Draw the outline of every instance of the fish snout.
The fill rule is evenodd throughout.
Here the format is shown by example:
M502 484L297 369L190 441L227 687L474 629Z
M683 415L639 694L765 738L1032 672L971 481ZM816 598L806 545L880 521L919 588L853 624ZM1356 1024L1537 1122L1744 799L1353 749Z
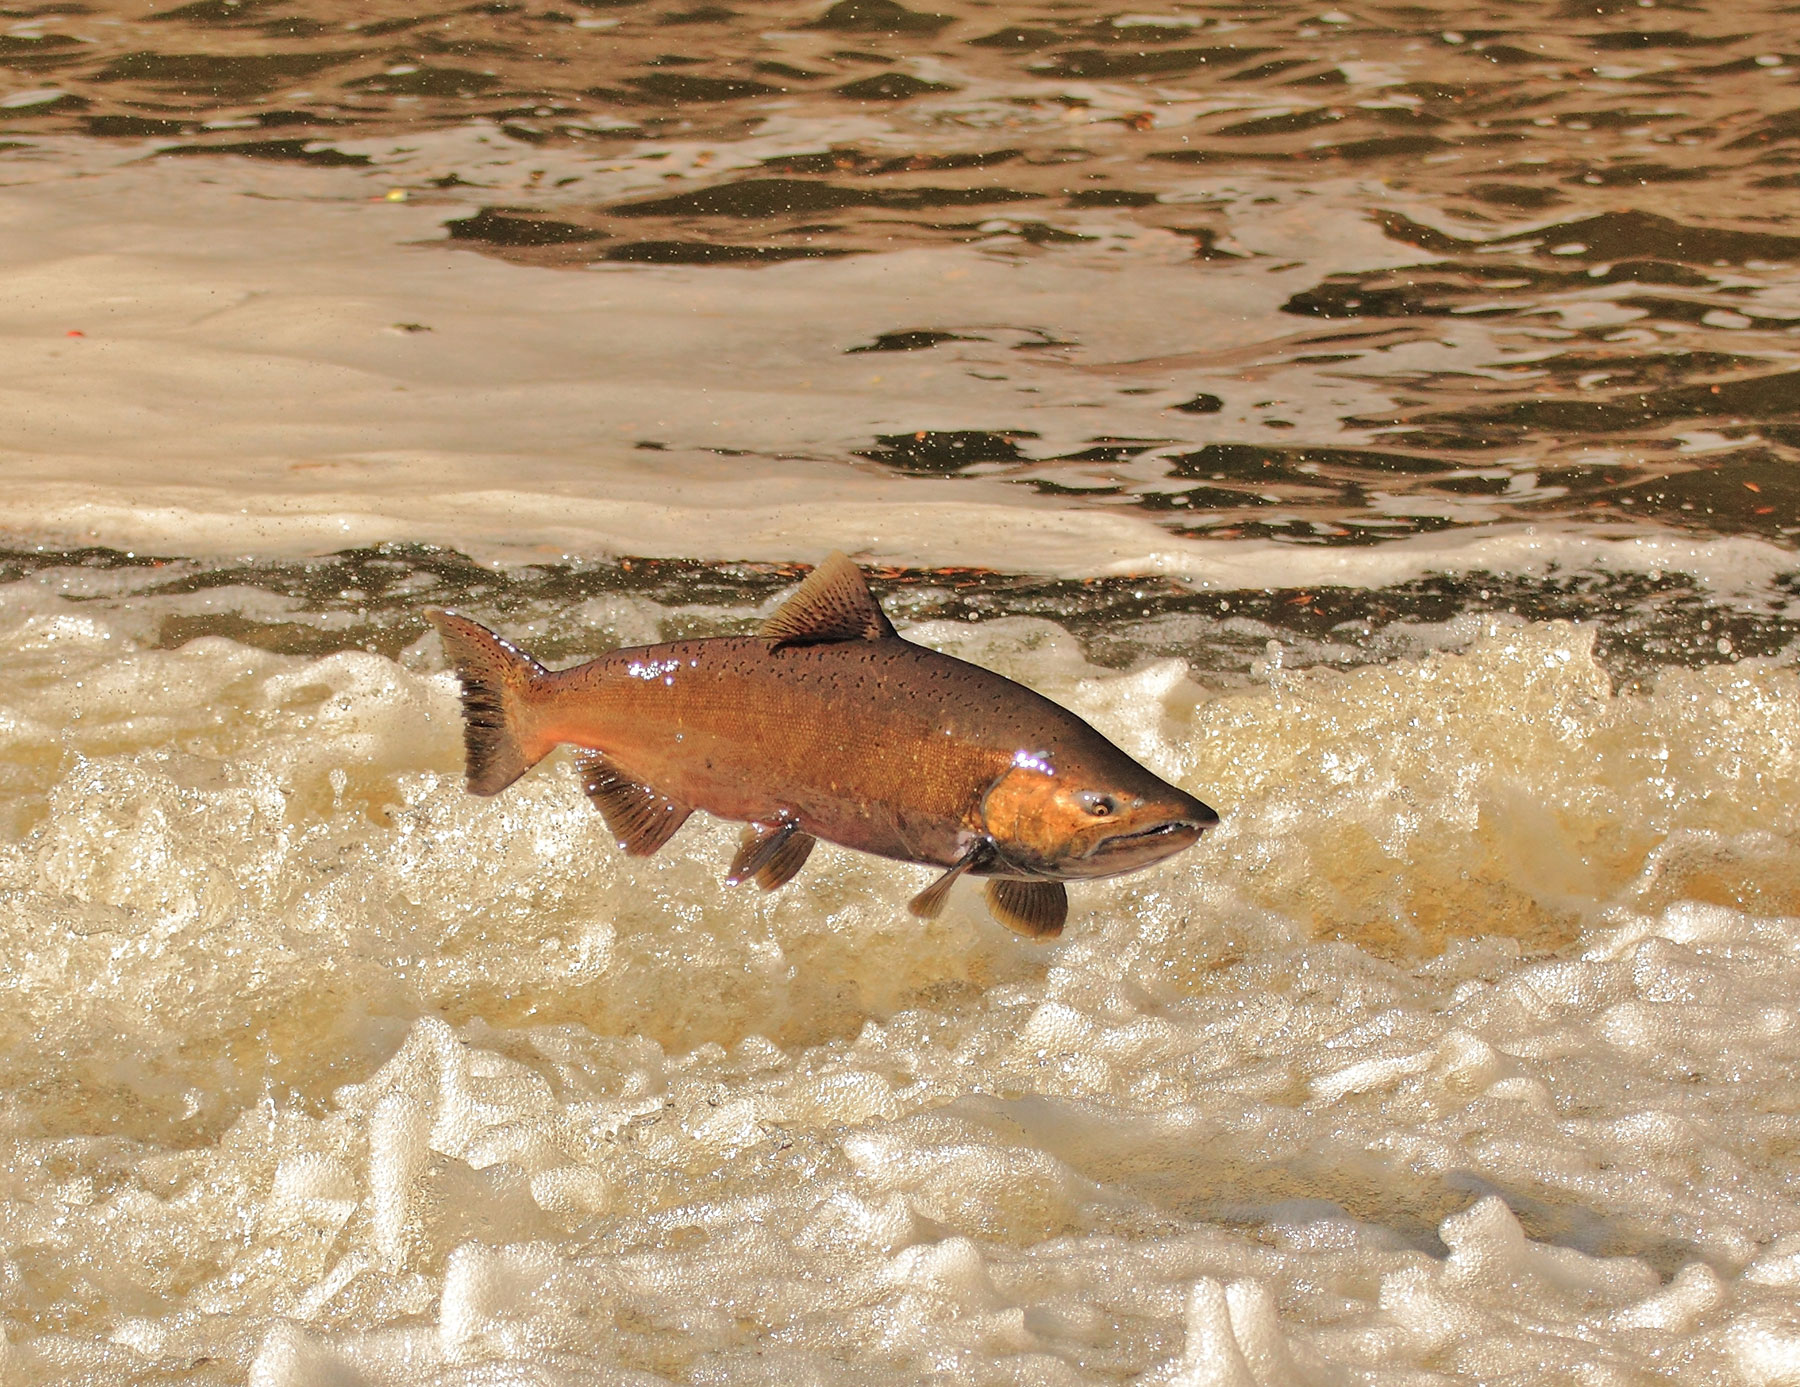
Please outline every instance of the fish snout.
M1114 831L1092 842L1084 853L1086 874L1114 875L1157 862L1195 844L1206 830L1220 823L1218 813L1197 799L1182 793L1179 798L1147 803Z
M1221 817L1212 808L1192 795L1177 790L1173 796L1160 802L1144 802L1136 817L1138 833L1130 836L1148 836L1155 833L1190 833L1189 842L1194 841L1205 831L1218 825Z
M1190 797L1184 818L1198 830L1203 831L1217 826L1220 822L1220 816L1209 806L1195 798Z
M1218 825L1221 820L1216 811L1196 797L1168 786L1169 795L1159 798L1135 797L1129 803L1129 818L1139 833L1180 828L1191 829L1197 834Z

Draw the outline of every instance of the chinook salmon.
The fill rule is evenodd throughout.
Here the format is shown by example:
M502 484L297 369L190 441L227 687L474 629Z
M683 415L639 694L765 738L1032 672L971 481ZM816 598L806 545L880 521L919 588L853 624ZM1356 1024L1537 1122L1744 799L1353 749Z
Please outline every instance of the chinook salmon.
M833 552L754 636L697 639L621 649L571 669L552 672L496 634L448 610L427 610L461 679L468 790L483 796L503 791L560 743L572 746L585 790L628 855L650 855L664 845L695 809L748 824L726 880L775 890L796 876L819 838L889 858L946 869L909 904L916 916L936 917L959 876L986 876L988 907L999 921L1026 936L1056 936L1068 914L1065 881L1106 878L1152 864L1192 844L1219 819L1209 806L1143 768L1075 714L1002 676L899 637L849 558Z

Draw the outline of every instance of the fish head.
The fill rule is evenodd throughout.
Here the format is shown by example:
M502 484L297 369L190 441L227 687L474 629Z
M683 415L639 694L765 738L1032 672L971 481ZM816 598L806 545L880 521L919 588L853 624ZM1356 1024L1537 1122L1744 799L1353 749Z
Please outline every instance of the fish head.
M1012 765L989 789L981 805L984 830L1005 864L1025 875L1061 879L1103 878L1146 867L1191 845L1220 820L1214 811L1192 795L1164 781L1119 752L1113 757L1054 759L1046 753L1019 752Z

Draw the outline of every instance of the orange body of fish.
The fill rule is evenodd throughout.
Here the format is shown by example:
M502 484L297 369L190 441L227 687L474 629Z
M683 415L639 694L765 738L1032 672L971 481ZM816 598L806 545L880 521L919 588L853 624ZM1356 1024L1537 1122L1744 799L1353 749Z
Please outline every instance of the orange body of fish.
M776 890L800 870L817 839L947 870L910 904L915 915L936 916L956 879L965 873L989 878L988 902L997 919L1021 933L1041 937L1059 934L1068 911L1064 881L1112 876L1150 864L1192 844L1218 817L1206 804L1142 767L1076 715L1004 676L906 641L893 630L851 560L833 553L754 637L700 639L618 650L572 669L551 672L481 625L447 611L429 611L463 684L468 787L477 794L497 794L560 743L573 746L586 788L626 853L654 854L696 809L749 824L727 878Z

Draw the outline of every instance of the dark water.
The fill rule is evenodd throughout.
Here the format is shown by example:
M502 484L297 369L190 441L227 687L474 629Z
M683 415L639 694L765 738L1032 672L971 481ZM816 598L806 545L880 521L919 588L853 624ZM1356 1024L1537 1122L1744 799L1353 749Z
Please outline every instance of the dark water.
M1182 533L1364 543L1481 520L1560 518L1790 537L1800 530L1794 463L1800 456L1800 225L1800 49L1792 4L1535 3L1485 7L1176 5L1149 15L1089 4L899 6L890 0L690 6L647 3L485 4L434 12L384 5L201 0L169 9L71 3L12 8L0 55L19 89L2 114L15 142L58 132L145 141L166 157L241 156L329 165L381 157L349 142L481 121L518 145L643 152L644 142L745 139L774 120L818 125L817 151L732 168L695 191L586 203L578 186L546 187L545 206L479 204L445 218L457 243L485 253L573 266L599 261L741 266L956 241L1014 257L1090 256L1159 230L1191 245L1191 274L1230 281L1276 268L1233 239L1236 176L1318 188L1320 222L1373 220L1393 250L1387 262L1326 273L1287 299L1257 350L1212 353L1135 366L1138 391L1178 424L1211 413L1255 421L1202 446L1107 434L1072 458L1036 448L1028 409L1014 434L932 430L868 439L860 458L910 474L1011 474L1042 492L1150 509ZM955 324L902 323L849 351L948 353L991 333ZM1324 433L1293 408L1347 382L1365 402ZM1079 343L1025 334L1014 351L1079 356ZM887 132L879 141L836 133L850 117Z
M132 142L149 157L382 166L424 131L475 125L516 158L546 157L532 200L488 200L475 166L402 191L441 198L453 246L575 272L593 264L702 265L732 277L778 262L960 244L1012 260L1089 266L1146 244L1173 246L1173 273L1212 281L1225 305L1279 274L1299 287L1227 344L1198 322L1187 352L1102 360L1083 345L1081 326L907 321L837 349L854 354L929 354L967 376L1062 367L1113 391L1084 447L1048 444L1026 398L1013 430L919 427L844 441L845 467L931 478L1000 477L1054 503L1146 513L1180 536L1362 546L1496 524L1538 524L1549 534L1749 534L1788 548L1800 530L1800 46L1792 4L1534 3L1484 7L1175 5L1146 14L1086 3L904 7L889 0L755 4L491 3L441 11L281 0L203 0L170 9L67 3L10 9L0 54L17 90L1 108L16 160L40 158L50 135ZM1247 661L1268 629L1378 649L1377 627L1471 610L1600 617L1638 659L1709 658L1784 645L1792 619L1788 585L1713 612L1682 578L1425 578L1371 601L1280 587L1229 595L1125 581L1086 587L913 573L921 614L1055 610L1090 631L1096 655L1125 627L1138 648L1195 648L1187 618L1255 619ZM1280 262L1245 229L1275 201L1318 247L1372 230L1370 264ZM588 197L579 160L654 164L664 147L696 163L667 195ZM817 134L812 149L775 157L730 158L774 127ZM507 589L520 602L600 580L573 572ZM735 570L736 602L793 576ZM446 583L436 557L408 567L419 593ZM410 639L411 617L365 636L378 647Z
M870 573L885 608L904 621L981 621L1016 616L1050 619L1073 635L1096 664L1123 667L1147 655L1182 657L1210 685L1231 685L1264 672L1271 658L1290 669L1325 664L1349 667L1466 643L1483 632L1482 618L1576 621L1597 626L1595 655L1621 688L1666 665L1699 666L1781 654L1800 636L1800 580L1785 576L1764 593L1713 594L1680 574L1433 575L1375 589L1329 586L1204 590L1167 578L1048 579L971 569L881 568ZM174 648L198 636L219 635L278 653L319 656L342 650L369 650L397 658L429 632L420 609L443 604L533 626L533 651L555 661L572 660L635 641L744 633L805 574L803 566L641 559L496 567L473 562L455 551L390 545L296 561L217 562L130 556L112 550L0 552L0 585L18 583L129 617L135 635L153 648ZM597 625L590 604L604 597L643 601L659 613L655 632Z

